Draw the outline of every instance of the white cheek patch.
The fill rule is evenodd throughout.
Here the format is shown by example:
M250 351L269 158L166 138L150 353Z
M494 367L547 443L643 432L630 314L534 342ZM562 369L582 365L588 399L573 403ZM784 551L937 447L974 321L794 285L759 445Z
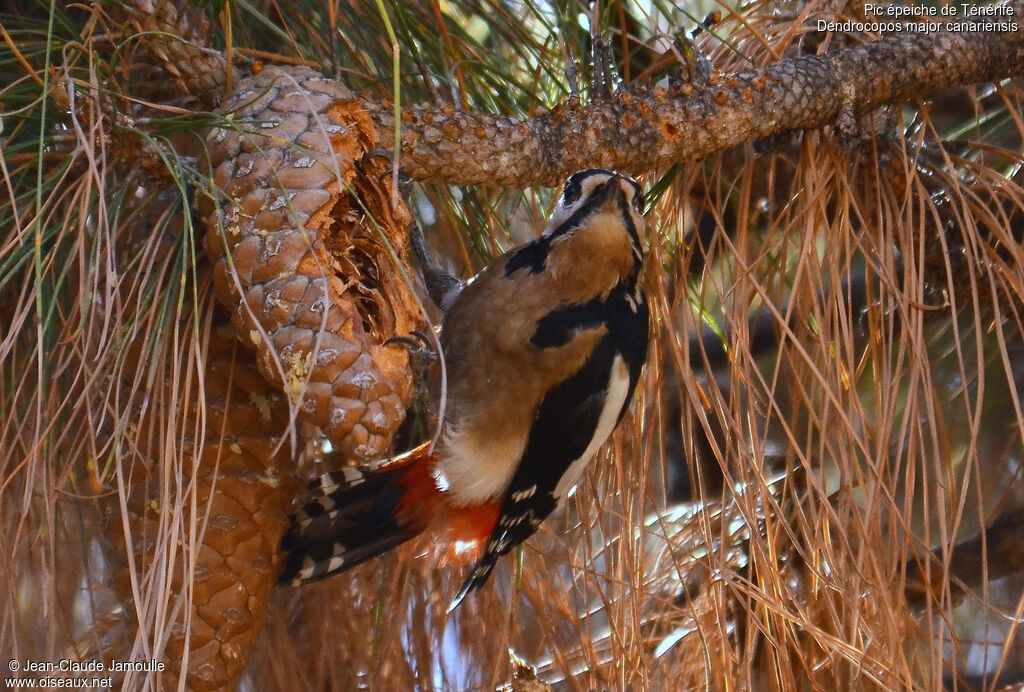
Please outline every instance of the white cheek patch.
M563 500L575 487L587 464L612 433L629 394L629 373L621 356L616 355L611 368L604 406L599 417L593 438L581 456L572 462L557 484L553 494L557 502Z

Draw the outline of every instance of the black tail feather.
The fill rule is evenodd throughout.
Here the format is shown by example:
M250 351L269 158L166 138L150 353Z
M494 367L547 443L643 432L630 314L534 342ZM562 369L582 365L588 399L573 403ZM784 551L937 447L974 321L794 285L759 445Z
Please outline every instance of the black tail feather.
M326 475L310 486L316 496L292 516L292 525L282 540L282 549L288 553L280 582L294 585L317 580L350 568L382 554L411 538L418 532L416 527L402 524L395 516L395 509L403 492L397 483L398 471L364 471L351 466L341 471Z
M495 552L491 553L490 552L485 554L472 570L449 605L447 611L449 614L457 608L469 593L481 587L485 584L493 570L501 554Z

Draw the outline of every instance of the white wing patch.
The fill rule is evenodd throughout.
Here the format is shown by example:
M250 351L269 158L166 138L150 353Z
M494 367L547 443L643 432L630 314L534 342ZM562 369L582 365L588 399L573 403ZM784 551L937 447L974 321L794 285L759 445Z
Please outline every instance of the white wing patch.
M561 501L576 485L587 464L612 433L618 420L621 411L629 395L629 372L621 356L616 355L611 368L604 407L599 417L593 438L581 456L571 463L557 484L553 494L556 501Z

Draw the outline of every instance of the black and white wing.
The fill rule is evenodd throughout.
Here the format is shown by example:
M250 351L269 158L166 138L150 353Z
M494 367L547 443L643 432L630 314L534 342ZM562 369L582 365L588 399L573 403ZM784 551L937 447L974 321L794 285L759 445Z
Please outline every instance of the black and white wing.
M588 462L609 437L629 405L646 355L648 340L648 308L642 293L632 286L621 286L606 298L561 308L539 322L532 343L540 349L565 344L579 330L603 324L609 328L579 370L549 391L541 402L521 461L505 495L499 517L481 556L450 606L449 611L455 608L469 592L485 583L499 558L532 535L577 483Z

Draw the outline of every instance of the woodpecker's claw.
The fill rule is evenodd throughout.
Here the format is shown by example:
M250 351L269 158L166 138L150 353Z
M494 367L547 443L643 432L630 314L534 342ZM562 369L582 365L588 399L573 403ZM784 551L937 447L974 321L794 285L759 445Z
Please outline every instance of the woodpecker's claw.
M431 299L443 314L447 312L453 302L465 286L465 282L444 269L436 261L431 254L419 225L414 221L409 230L410 243L413 253L420 265L427 291Z
M394 154L390 149L378 148L365 153L363 157L364 160L378 157L387 159L392 164L385 175L397 175L399 191L403 199L408 200L412 190L413 180L399 164L397 172L396 173L394 163Z
M393 162L394 158L394 154L391 150L384 148L376 148L364 154L363 158L365 159L379 157L386 158L389 162Z
M425 357L432 360L438 355L428 334L419 330L414 330L408 335L397 335L392 337L385 341L385 345L403 345L416 357Z

